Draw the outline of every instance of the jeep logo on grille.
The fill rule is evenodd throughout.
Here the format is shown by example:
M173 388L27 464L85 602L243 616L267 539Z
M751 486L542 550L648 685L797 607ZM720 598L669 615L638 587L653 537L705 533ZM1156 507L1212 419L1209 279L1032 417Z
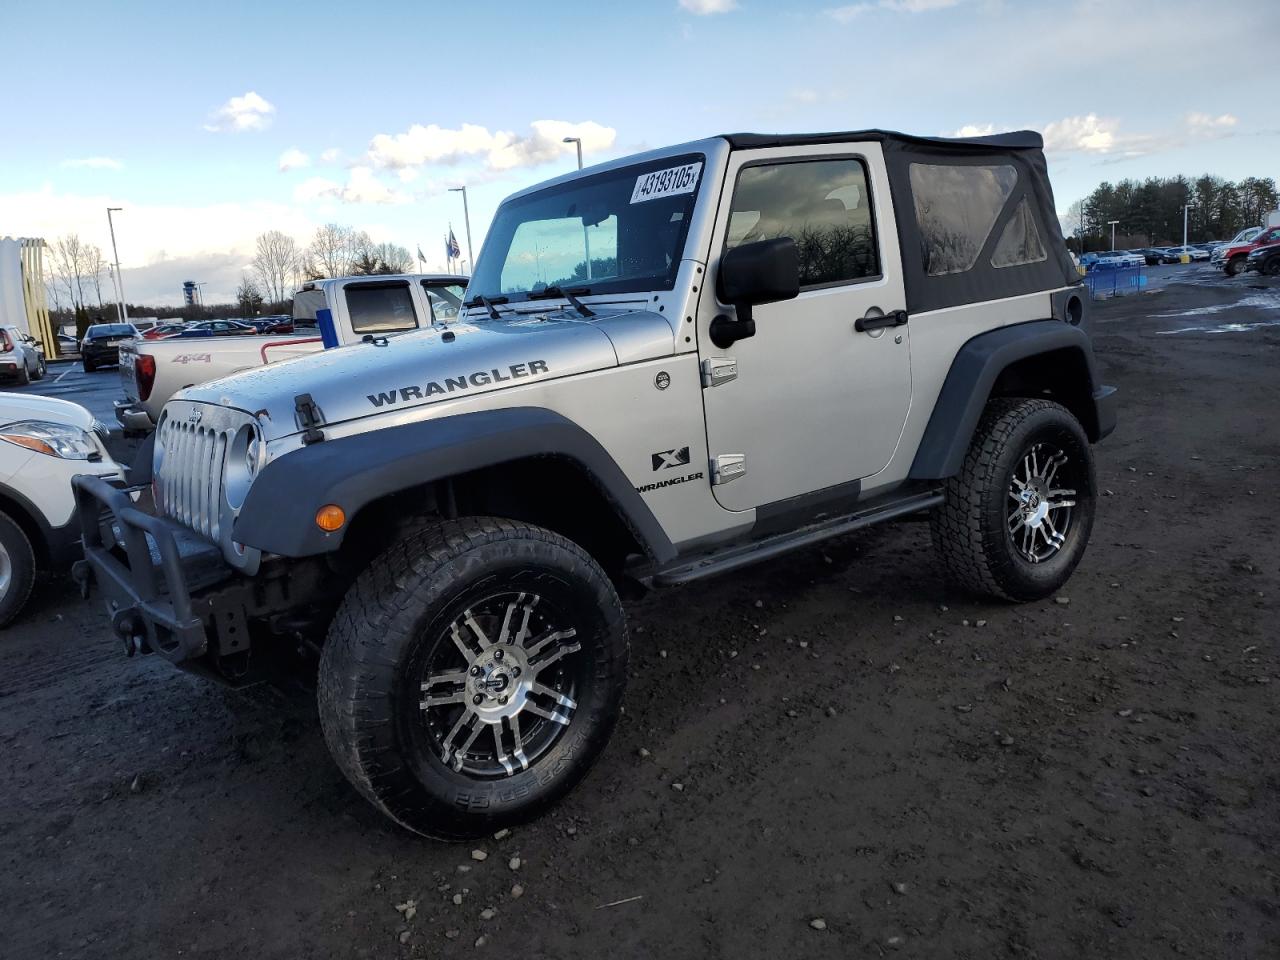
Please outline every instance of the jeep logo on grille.
M203 412L200 408L196 408L189 413L187 419L190 424L198 424L202 421Z
M652 469L655 471L690 464L690 448L688 446L652 454Z

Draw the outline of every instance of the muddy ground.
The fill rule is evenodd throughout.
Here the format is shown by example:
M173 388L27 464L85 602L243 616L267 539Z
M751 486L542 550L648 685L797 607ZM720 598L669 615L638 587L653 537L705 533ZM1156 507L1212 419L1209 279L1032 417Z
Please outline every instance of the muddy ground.
M42 585L23 620L0 635L0 955L7 957L426 957L498 954L534 957L826 957L1255 958L1280 956L1280 676L1276 620L1280 583L1276 472L1280 457L1280 284L1217 280L1204 268L1183 268L1186 282L1096 308L1097 349L1108 379L1123 390L1120 428L1097 450L1102 497L1090 552L1058 600L1019 607L974 601L944 586L920 522L873 530L720 580L652 596L632 606L634 674L624 718L606 755L572 797L547 818L480 845L488 857L403 834L365 805L330 763L309 699L264 688L231 693L151 660L124 660L97 609L62 582ZM416 900L411 921L395 909Z

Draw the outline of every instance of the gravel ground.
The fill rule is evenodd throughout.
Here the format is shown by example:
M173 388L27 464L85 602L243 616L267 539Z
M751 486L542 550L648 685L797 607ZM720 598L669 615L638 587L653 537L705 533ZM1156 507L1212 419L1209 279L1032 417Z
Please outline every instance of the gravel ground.
M720 580L652 596L632 606L634 675L626 712L610 750L574 795L547 818L471 848L423 841L389 826L348 788L328 758L309 697L266 688L229 692L150 660L123 660L97 609L62 582L39 587L26 618L0 636L0 953L8 957L435 957L503 951L530 957L835 957L1248 958L1280 955L1280 734L1276 618L1280 579L1274 470L1280 455L1280 286L1185 269L1175 284L1096 308L1097 348L1108 379L1123 390L1120 427L1098 450L1102 497L1090 552L1058 598L1026 607L976 602L942 583L922 523L871 530Z

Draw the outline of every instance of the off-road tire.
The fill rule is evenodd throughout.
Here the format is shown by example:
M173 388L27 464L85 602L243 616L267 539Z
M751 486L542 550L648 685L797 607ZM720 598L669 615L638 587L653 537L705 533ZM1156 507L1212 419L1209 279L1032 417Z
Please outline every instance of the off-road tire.
M950 579L975 593L1018 602L1042 599L1061 589L1077 566L1087 545L1095 513L1096 479L1091 447L1082 426L1065 407L1044 399L999 398L988 402L958 475L945 481L945 502L931 513L931 530L935 548ZM1008 502L1014 470L1036 442L1054 442L1075 461L1076 504L1064 543L1055 555L1040 563L1030 563L1016 550L1008 528Z
M7 513L0 511L0 546L5 554L0 559L0 581L5 583L0 594L0 628L5 627L17 617L29 598L34 581L36 564L33 548L25 532ZM7 582L2 578L7 569Z
M619 714L627 670L628 644L625 618L616 590L596 562L576 544L548 530L504 519L468 518L431 523L410 532L370 564L348 591L330 627L319 666L318 708L325 739L338 766L361 794L394 821L419 834L448 841L471 839L538 816L570 791L585 774L607 744ZM420 665L430 661L448 625L487 592L530 591L573 609L580 646L575 711L547 752L513 775L486 779L453 769L430 746L420 714Z
M1226 275L1233 278L1244 270L1246 263L1246 257L1242 255L1238 255L1230 258L1223 268Z

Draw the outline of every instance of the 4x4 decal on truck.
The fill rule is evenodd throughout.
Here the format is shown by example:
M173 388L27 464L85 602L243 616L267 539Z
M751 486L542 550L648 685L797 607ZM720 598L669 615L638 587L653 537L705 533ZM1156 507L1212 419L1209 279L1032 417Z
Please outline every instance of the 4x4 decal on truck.
M548 363L542 360L534 360L527 363L510 364L507 369L509 375L505 375L498 369L477 371L464 376L445 378L444 384L434 381L429 381L422 385L412 385L372 395L366 395L370 403L376 407L422 399L437 394L446 394L472 387L481 387L549 372Z

